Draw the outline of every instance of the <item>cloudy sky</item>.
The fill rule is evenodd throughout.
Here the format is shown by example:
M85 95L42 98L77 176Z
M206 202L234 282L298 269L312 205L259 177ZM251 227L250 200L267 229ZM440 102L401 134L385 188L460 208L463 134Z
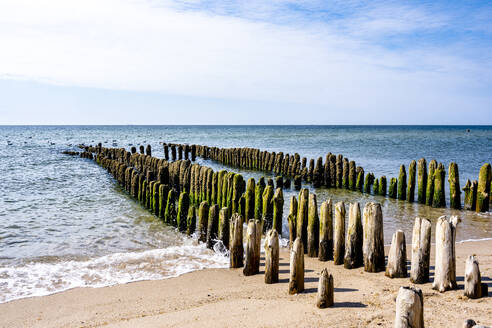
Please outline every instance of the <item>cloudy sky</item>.
M488 1L358 1L276 0L260 1L176 0L0 0L0 124L492 124L492 3Z

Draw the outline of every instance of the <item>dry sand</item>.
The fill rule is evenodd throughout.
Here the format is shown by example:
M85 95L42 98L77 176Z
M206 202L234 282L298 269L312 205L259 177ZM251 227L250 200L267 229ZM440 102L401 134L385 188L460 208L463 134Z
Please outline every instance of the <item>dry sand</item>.
M0 327L226 327L393 327L395 300L399 286L410 285L409 279L389 279L382 273L366 273L361 269L347 270L330 262L320 262L316 259L305 258L306 272L306 291L298 295L288 295L288 284L289 262L288 254L285 250L281 253L280 284L264 285L263 274L247 277L243 277L241 269L212 269L194 272L175 278L158 281L147 281L102 288L79 288L48 296L29 298L0 304ZM479 323L492 326L492 241L457 243L457 269L459 290L439 293L431 289L431 283L418 286L423 289L426 327L461 327L465 319L472 318ZM489 297L476 300L466 299L463 295L463 278L465 259L470 254L476 254L480 262L482 281L489 285ZM316 309L315 303L319 272L325 267L333 274L335 285L335 306L327 309Z

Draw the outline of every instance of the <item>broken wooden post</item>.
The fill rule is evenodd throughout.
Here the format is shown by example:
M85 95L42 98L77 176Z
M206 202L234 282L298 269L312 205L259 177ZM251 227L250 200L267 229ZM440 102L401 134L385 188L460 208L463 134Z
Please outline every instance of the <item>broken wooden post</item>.
M239 214L235 213L232 216L230 226L230 268L238 268L243 266L243 254L244 250L243 241L243 218Z
M284 201L282 189L280 187L276 189L275 194L272 201L273 205L273 227L281 237L282 233L282 223L283 211Z
M400 287L396 300L396 311L394 327L397 328L424 328L424 322L423 315L424 311L423 304L423 296L422 292L419 288L413 287Z
M319 280L318 287L316 306L319 308L325 308L333 306L334 302L334 285L333 276L327 272L327 268L324 268L321 272Z
M332 207L332 203L331 198L321 204L320 213L320 234L319 255L318 257L320 261L326 261L333 260L333 228Z
M386 268L385 276L392 278L403 278L407 277L406 249L405 236L402 230L398 230L393 234L391 246L388 255L388 263Z
M248 222L247 233L247 241L245 255L245 262L244 266L243 273L246 276L257 274L259 272L260 256L259 248L257 246L258 242L259 244L258 238L262 239L261 238L261 233L262 232L258 232L259 228L261 231L262 227L259 220L251 220Z
M208 202L204 201L200 204L199 208L198 217L198 240L202 242L206 242L207 237L208 219L209 211L209 207Z
M297 214L298 204L297 200L295 196L291 196L290 201L290 208L288 217L289 233L289 247L292 248L292 246L296 238L296 228Z
M412 251L411 266L410 281L416 284L423 284L429 282L430 255L431 239L431 224L429 220L416 217L414 225L412 239Z
M303 245L303 250L307 252L307 236L308 214L308 208L309 190L305 188L300 191L299 195L296 226L296 238L301 238Z
M275 229L272 229L267 232L265 239L264 247L265 251L265 283L270 284L279 282L279 235Z
M363 213L363 246L364 266L364 270L368 272L377 272L384 271L385 267L384 245L383 222L383 218L380 204L370 202L365 205Z
M229 234L230 230L229 225L229 212L228 208L224 207L220 209L219 214L219 227L218 238L222 243L227 250L229 247Z
M477 191L476 212L485 212L489 210L490 203L489 205L490 192L492 177L491 165L489 163L485 163L481 168L479 174L479 178L478 182Z
M412 160L409 166L408 182L407 189L407 200L410 202L414 202L415 198L415 194L416 176L416 165L417 165L415 160Z
M334 253L333 251L334 263L335 265L339 265L343 264L344 260L345 250L345 218L346 212L344 202L339 202L335 204L335 209L334 232Z
M481 277L479 268L479 264L477 260L474 255L470 255L466 261L464 283L464 295L472 299L481 298L479 297L485 296L482 292L482 288Z
M289 294L296 294L304 291L304 256L303 243L300 237L297 237L294 243L290 253L290 265L289 288Z
M470 182L470 180L467 180L465 187L463 189L464 193L465 191L464 205L464 209L469 210L473 210L473 212L476 208L477 189L478 185L478 181L474 180L473 182Z
M358 202L350 203L349 212L349 216L348 229L346 237L345 245L344 268L351 269L361 267L363 264L363 254L362 249L363 237L363 233L361 217L360 206Z
M317 201L315 193L310 193L309 196L308 217L307 236L307 257L318 257L319 233L319 219L317 207Z
M457 289L456 276L455 242L456 234L456 228L460 220L455 215L448 220L445 216L441 216L436 223L436 244L435 267L435 275L432 288L441 292L448 290Z
M209 210L209 215L207 225L207 231L206 244L207 248L213 249L214 246L216 242L218 233L219 213L219 207L216 203L215 205L211 206Z

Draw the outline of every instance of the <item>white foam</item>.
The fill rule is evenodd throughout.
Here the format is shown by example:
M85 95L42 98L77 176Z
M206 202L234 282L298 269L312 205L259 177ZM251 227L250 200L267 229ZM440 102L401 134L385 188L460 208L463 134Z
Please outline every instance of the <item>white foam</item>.
M227 268L229 261L223 254L207 249L204 244L188 240L184 245L138 252L116 253L84 261L67 261L52 263L33 262L26 265L0 268L0 303L27 297L47 295L77 287L101 287L143 280L154 280L175 277L193 271L209 268Z

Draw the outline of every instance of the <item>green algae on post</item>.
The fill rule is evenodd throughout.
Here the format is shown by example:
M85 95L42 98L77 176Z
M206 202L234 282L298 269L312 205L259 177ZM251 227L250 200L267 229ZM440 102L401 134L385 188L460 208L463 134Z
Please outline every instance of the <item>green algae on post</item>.
M209 207L208 203L204 200L200 205L198 215L198 240L202 242L206 242L207 234L208 223Z
M433 202L434 192L434 174L437 167L437 163L435 160L431 160L429 164L428 176L427 180L426 193L426 200L425 204L431 206L432 206Z
M274 196L273 188L271 185L267 185L265 189L264 190L262 197L262 218L261 222L263 223L263 232L265 232L270 229L272 228L273 220L273 194Z
M406 177L406 170L404 165L401 165L400 167L400 171L398 181L398 199L401 200L406 200Z
M177 222L178 230L181 232L185 232L187 228L187 219L189 208L190 202L188 193L185 191L180 194L178 203Z
M254 218L258 220L261 220L262 216L262 212L263 198L262 198L265 187L265 184L264 177L261 177L256 184L255 189L255 205Z
M442 163L439 163L438 167L437 168L434 173L434 193L432 206L437 208L441 207L445 207L446 203L445 202L445 173L446 175L445 169Z
M374 185L375 179L374 174L372 173L368 173L365 178L364 181L364 192L369 194L370 192L371 194L371 190L373 183ZM376 191L375 194L377 193Z
M357 167L356 171L357 171L356 189L357 190L360 192L363 192L364 182L364 171L362 167Z
M459 171L458 166L455 162L451 162L449 165L448 172L448 179L450 191L450 207L456 209L461 209L461 193L459 181Z
M356 188L356 178L357 180L356 171L356 166L355 161L350 161L349 164L349 168L348 185L348 189L353 190L357 189Z
M249 178L247 182L247 184L245 194L245 211L244 216L245 222L249 222L249 220L254 218L255 216L255 179L253 178Z
M175 225L176 213L175 205L176 199L176 191L173 187L169 192L168 195L165 212L164 217L164 221L169 224Z
M192 204L189 208L187 216L187 226L186 233L189 237L191 235L195 232L196 226L196 207L193 205Z
M388 196L395 199L397 198L397 179L393 177L394 178L391 178L389 187Z
M489 210L489 203L491 183L492 177L491 166L489 163L485 163L481 168L479 173L479 177L477 191L476 212L485 212Z
M273 227L278 233L281 237L282 231L282 224L283 208L284 202L283 193L281 188L277 188L275 192L275 194L273 198Z
M415 160L412 160L409 166L408 182L407 191L407 199L410 203L415 201L415 195L416 175L416 166L417 164Z
M387 182L386 175L385 177L384 175L380 177L378 186L378 190L377 194L381 195L382 196L386 196L387 190ZM376 195L376 192L375 193Z

